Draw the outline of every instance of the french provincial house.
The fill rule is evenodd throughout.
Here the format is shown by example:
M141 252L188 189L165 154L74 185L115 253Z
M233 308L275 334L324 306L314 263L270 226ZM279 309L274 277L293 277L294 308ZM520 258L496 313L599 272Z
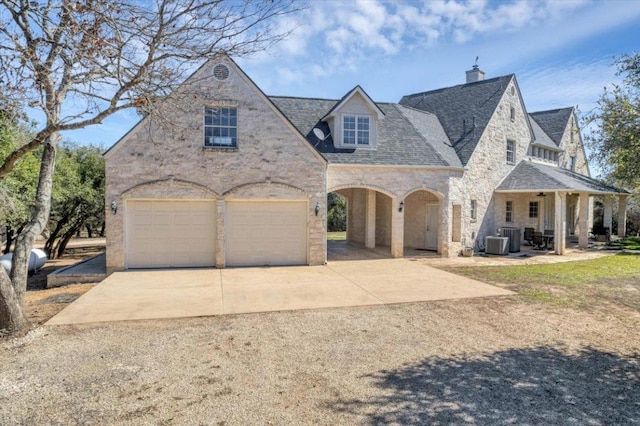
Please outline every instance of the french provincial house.
M580 247L587 247L594 195L605 197L605 225L611 227L612 197L619 197L619 234L624 234L626 193L591 179L574 108L528 113L514 75L486 79L477 66L466 73L466 84L404 96L399 103L375 103L359 85L338 100L267 96L230 58L223 56L202 66L168 99L157 106L162 120L145 118L106 152L107 266L109 272L130 268L323 264L327 260L326 223L327 194L333 191L347 198L347 240L369 248L386 246L390 257L402 257L406 248L433 250L443 256L457 256L463 247L479 244L502 227L554 230L556 254L564 254L566 235L578 235Z

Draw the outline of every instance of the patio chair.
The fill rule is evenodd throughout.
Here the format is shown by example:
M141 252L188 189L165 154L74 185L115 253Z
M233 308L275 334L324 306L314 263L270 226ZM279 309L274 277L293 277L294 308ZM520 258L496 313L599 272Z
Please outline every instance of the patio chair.
M532 241L534 248L534 250L542 250L544 243L543 234L540 232L533 232L532 237Z
M535 231L535 229L534 228L526 227L524 229L524 241L526 241L531 247L533 244L533 234Z
M546 239L545 244L545 248L553 249L553 245L554 241L553 239L555 235L555 231L553 230L545 229L544 232L544 236L548 238Z

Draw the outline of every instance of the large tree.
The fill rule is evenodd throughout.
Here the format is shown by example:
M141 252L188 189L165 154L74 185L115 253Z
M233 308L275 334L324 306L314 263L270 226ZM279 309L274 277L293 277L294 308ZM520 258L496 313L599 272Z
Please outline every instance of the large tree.
M623 186L635 191L640 191L640 53L635 53L631 55L624 55L616 59L617 73L624 77L622 85L614 85L610 88L606 88L599 100L597 108L592 113L587 115L588 122L595 124L595 129L587 139L593 158L598 162L608 179Z
M43 118L32 139L8 154L0 165L0 179L4 178L27 152L42 147L39 179L30 219L17 240L10 278L0 269L0 329L19 330L28 324L24 314L24 294L26 290L28 259L35 238L42 233L49 217L55 159L61 131L78 129L98 123L117 112L129 108L137 108L152 118L155 102L173 91L197 66L223 52L233 56L241 56L262 50L286 36L278 26L278 17L295 12L294 0L82 0L0 0L0 90L8 105L0 105L6 111L40 110Z

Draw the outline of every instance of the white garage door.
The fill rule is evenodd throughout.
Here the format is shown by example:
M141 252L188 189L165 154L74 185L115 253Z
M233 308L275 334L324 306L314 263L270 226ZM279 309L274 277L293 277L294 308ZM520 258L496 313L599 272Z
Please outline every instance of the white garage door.
M227 211L225 220L226 236L226 264L230 266L273 265L299 265L307 263L307 201L257 202L227 202Z
M211 266L215 265L215 243L216 203L211 201L142 200L129 200L127 204L127 267L133 268L194 267Z

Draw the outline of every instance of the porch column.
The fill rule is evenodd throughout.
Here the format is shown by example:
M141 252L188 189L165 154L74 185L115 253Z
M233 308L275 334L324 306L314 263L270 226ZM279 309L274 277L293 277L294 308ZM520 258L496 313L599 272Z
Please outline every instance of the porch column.
M626 236L626 221L627 195L619 195L618 200L618 228L617 233L618 237L623 238Z
M604 196L604 211L603 226L608 228L611 234L613 233L612 224L612 216L613 208L612 210L613 198L610 196Z
M365 248L375 248L376 224L376 191L368 188L366 196L366 205L365 212L366 210L365 227Z
M566 250L566 193L557 191L555 193L555 218L554 241L555 253L559 255L564 255Z
M392 201L391 227L392 225L391 234L391 256L395 258L403 257L404 233L404 209L400 213L400 203L404 200L394 199Z
M590 203L589 202L590 197L588 193L579 193L579 210L578 214L579 228L579 246L582 250L588 248L588 236L589 226L588 228L589 218L592 213L589 208Z
M547 201L545 199L548 197L537 197L540 199L539 204L539 211L538 224L537 231L542 232L545 228L546 205Z

